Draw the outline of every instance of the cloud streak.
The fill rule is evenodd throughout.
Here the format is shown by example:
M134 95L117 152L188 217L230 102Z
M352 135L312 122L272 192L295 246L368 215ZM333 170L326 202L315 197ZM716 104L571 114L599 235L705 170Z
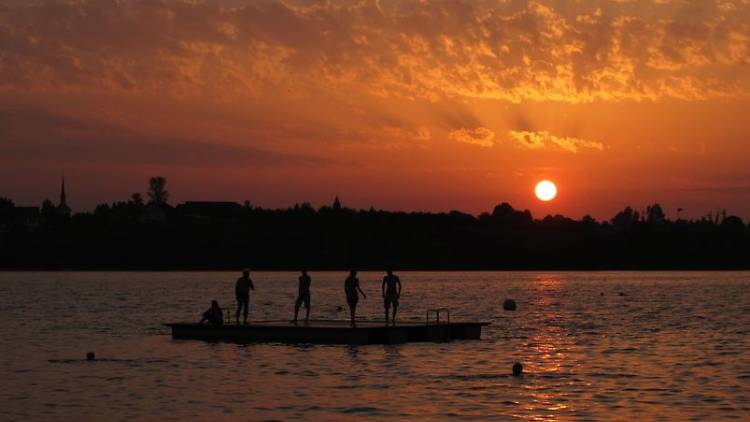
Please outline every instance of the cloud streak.
M491 130L483 127L476 127L478 128L470 129L464 128L453 131L449 133L449 138L455 141L467 143L485 147L492 147L494 144L495 133Z
M566 152L572 153L576 153L581 149L589 149L601 151L605 149L603 143L573 137L557 136L545 131L518 131L512 130L507 133L510 137L523 147L531 149L540 149L545 147L554 146L559 148Z

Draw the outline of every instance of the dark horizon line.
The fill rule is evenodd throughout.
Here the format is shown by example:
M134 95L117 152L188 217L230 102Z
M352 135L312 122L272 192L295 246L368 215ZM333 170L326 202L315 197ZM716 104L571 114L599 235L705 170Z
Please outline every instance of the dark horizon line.
M602 272L714 272L750 272L750 262L748 265L729 268L725 267L700 267L686 268L664 267L640 268L593 268L589 267L575 268L565 267L543 268L468 268L464 269L450 268L432 268L428 269L400 268L390 268L395 272L446 272L450 273L467 272L585 272L589 273ZM79 268L75 269L69 268L64 269L58 268L4 268L0 267L0 272L14 273L25 272L80 272L84 273L107 272L146 272L161 273L184 272L240 272L244 267L226 269L196 269L192 268L150 269L98 268ZM375 269L364 267L333 269L320 269L305 267L306 272L338 272L347 273L354 268L358 273L365 272L386 272L386 267ZM270 273L299 272L303 268L284 269L250 268L250 273L266 272Z
M309 201L298 202L284 208L265 208L261 206L248 206L236 201L202 201L189 200L173 205L166 203L161 204L173 209L192 204L230 204L237 207L254 211L277 212L287 212L305 208L307 204L311 210L317 213L323 210L332 210L336 209L335 205L321 205L316 208ZM476 214L458 209L451 209L447 211L401 210L394 210L382 208L377 208L373 205L368 208L353 208L341 205L339 210L358 213L377 212L381 213L404 214L447 215L454 213L479 218L485 215L492 215L493 210L486 210ZM588 217L599 223L610 222L617 214L608 218L597 218L587 213L578 218L558 213L549 213L535 217L528 208L524 209L515 209L509 202L503 201L494 206L509 205L514 211L527 212L531 213L533 221L542 221L546 218L554 218L561 217L575 221L582 221ZM743 219L737 214L729 213L726 209L720 207L714 211L710 211L698 217L684 218L679 215L682 209L678 208L678 217L672 220L665 212L663 221L675 223L680 222L698 222L706 219L710 219L721 214L725 217L736 217ZM104 202L97 204L92 210L82 211L71 210L70 216L83 215L93 215L99 207L106 206L110 207L120 204L129 204L129 200L120 201ZM640 214L641 217L645 216L650 206L661 206L659 202L654 202L639 209L628 204L617 213L629 209ZM41 210L47 201L55 205L49 198L45 198L40 206L18 205L14 203L14 208L34 208ZM141 206L161 205L153 202L144 202ZM13 199L0 195L0 199Z

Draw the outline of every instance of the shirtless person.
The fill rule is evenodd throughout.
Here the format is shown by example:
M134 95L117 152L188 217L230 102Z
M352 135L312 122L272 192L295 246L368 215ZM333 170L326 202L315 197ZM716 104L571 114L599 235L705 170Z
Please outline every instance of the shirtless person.
M350 311L351 325L355 326L356 309L359 298L360 292L365 300L366 296L360 287L358 278L356 276L356 270L351 270L349 277L345 280L345 284L344 288L348 304Z
M254 289L253 283L249 276L249 270L245 269L242 273L243 275L237 281L235 287L235 291L237 303L236 319L236 323L239 324L240 311L244 309L244 324L247 324L249 308L249 291Z
M384 302L385 314L385 321L388 325L389 317L389 308L393 306L391 321L394 325L402 287L399 277L394 275L391 269L387 269L387 275L383 278L382 289L382 294Z
M310 291L311 279L306 270L302 270L299 280L298 296L295 303L295 313L293 322L297 323L298 317L298 313L301 305L304 303L306 310L306 314L305 321L309 321L310 307Z

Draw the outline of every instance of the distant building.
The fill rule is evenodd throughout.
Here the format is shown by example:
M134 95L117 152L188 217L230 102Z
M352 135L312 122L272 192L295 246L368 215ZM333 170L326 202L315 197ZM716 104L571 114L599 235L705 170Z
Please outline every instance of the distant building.
M57 212L62 216L66 217L70 217L72 209L68 206L67 202L64 175L62 178L61 186L60 201L57 207Z
M240 214L242 207L239 203L227 201L188 201L178 205L176 209L179 215L194 218L219 219L235 218Z
M340 210L341 210L342 206L338 196L336 196L332 206L332 209L337 211Z

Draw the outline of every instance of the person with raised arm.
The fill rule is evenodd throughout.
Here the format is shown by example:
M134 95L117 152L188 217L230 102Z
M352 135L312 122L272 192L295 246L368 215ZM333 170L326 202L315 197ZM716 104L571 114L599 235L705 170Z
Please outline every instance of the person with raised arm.
M237 304L236 319L236 323L239 324L239 317L242 309L244 312L244 324L247 324L248 320L249 306L249 294L250 290L255 290L253 283L249 276L249 270L245 269L242 273L242 277L238 278L235 285L235 293Z

